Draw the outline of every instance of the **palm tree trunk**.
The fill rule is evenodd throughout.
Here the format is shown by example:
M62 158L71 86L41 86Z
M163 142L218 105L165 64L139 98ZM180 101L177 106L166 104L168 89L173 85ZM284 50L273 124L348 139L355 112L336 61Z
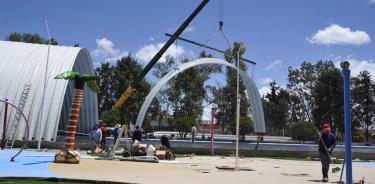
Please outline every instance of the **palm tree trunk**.
M75 82L74 95L73 101L71 106L70 111L67 129L66 142L65 147L66 145L66 150L69 151L73 150L75 145L75 140L77 125L79 118L81 104L83 97L83 92L84 82L82 79L78 78L73 82Z

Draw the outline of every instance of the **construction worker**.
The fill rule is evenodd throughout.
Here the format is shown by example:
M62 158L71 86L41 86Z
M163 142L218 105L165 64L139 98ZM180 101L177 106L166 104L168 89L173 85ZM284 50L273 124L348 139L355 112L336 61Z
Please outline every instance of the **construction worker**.
M106 148L106 139L108 131L107 129L107 125L104 123L103 122L100 126L100 127L102 134L101 145L101 149L105 150Z
M133 133L132 138L134 144L135 140L138 140L140 142L142 139L142 129L137 125L133 130L132 135Z
M195 139L197 134L197 129L195 125L191 128L191 133L192 143L194 144L195 143Z
M336 146L336 139L334 135L331 131L330 124L329 126L328 122L324 122L323 125L323 130L321 133L319 140L319 156L321 161L322 167L322 173L323 177L322 181L324 182L328 182L328 177L329 167L331 160L331 155L333 150Z
M120 124L116 124L114 130L112 132L113 138L114 136L113 143L114 144L115 144L118 137L119 135L121 137L120 133L122 132L122 129Z

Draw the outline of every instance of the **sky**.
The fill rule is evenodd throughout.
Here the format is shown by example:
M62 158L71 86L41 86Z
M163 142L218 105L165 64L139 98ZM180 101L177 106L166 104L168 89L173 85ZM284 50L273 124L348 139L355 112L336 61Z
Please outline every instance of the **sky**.
M223 31L230 42L243 41L246 48L245 58L255 61L256 66L248 65L248 74L253 77L262 96L269 91L269 82L275 80L282 86L286 86L287 80L288 67L296 68L304 61L333 60L338 67L341 60L350 60L353 75L357 75L360 71L365 69L369 70L375 80L375 0L231 0L211 0L197 16L183 33L183 37L212 46L219 49L225 50L228 46L221 34L215 35L218 29L218 22L221 18L224 22ZM105 60L115 63L116 59L130 54L144 65L149 61L168 39L163 33L173 33L198 5L201 0L186 0L182 1L170 0L139 0L135 1L125 0L102 1L94 0L75 1L71 0L57 1L48 1L6 0L0 2L0 39L4 39L10 32L31 33L37 33L46 38L48 37L44 19L47 18L51 36L57 40L60 45L73 45L78 42L81 47L89 50L96 66ZM186 57L194 60L204 49L179 41L168 50L167 54L180 58ZM225 75L218 75L212 78L208 83L221 85L225 84ZM222 54L215 53L209 50L204 50L219 58L223 58ZM150 74L146 76L150 81L155 80Z

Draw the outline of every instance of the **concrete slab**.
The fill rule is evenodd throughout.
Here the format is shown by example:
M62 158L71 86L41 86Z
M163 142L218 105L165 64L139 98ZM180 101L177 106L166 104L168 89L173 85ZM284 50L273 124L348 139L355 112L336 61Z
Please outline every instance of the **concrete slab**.
M58 164L51 163L49 166L50 171L62 177L71 178L100 180L117 181L121 182L163 184L168 183L189 184L208 183L223 184L234 183L238 184L259 183L286 183L290 184L293 183L297 184L306 183L320 183L321 177L321 165L319 161L299 161L257 158L244 158L240 159L240 167L250 168L250 170L240 171L230 171L217 169L216 166L225 166L234 167L234 158L230 157L195 156L191 157L178 158L175 162L151 163L146 163L123 161L110 161L87 159L82 159L80 165ZM367 183L375 183L375 164L371 163L353 164L353 178L358 181L364 177ZM330 173L330 181L335 182L339 180L340 173Z

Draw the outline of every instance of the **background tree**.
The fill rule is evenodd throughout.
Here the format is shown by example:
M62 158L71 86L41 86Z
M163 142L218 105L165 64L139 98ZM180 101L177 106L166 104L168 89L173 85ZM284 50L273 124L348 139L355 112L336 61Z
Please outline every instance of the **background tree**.
M44 44L48 44L49 42L49 40L42 37L38 34L37 33L33 34L29 33L25 33L23 34L15 32L13 32L6 36L5 39L7 41L11 41L20 42L31 43ZM58 45L58 42L53 38L51 38L51 45Z
M312 93L313 98L315 103L313 111L313 120L316 127L321 127L323 121L329 121L334 132L337 128L341 132L343 132L343 81L342 76L339 69L334 66L333 62L330 61L324 62L319 61L315 66L318 74L318 77L314 85Z
M375 123L373 122L375 115L375 103L374 98L375 92L374 83L371 79L371 76L369 72L365 70L360 72L358 76L352 80L353 82L352 95L351 93L352 101L353 116L352 120L354 125L361 126L365 128L365 142L368 143L369 131L369 127Z
M293 98L294 102L300 104L294 104L293 109L295 117L293 117L301 121L313 121L312 112L314 107L314 103L311 91L313 90L314 84L316 80L318 75L315 70L315 66L309 62L304 61L299 68L294 69L291 67L288 68L288 81L287 88L289 92Z
M266 98L264 111L265 115L266 125L267 128L269 133L276 135L281 135L288 122L289 114L289 106L290 100L289 93L287 90L283 89L278 86L277 85L276 81L274 81L270 83L270 88L271 92L266 94Z
M174 110L174 114L175 118L187 116L198 118L201 114L203 110L202 103L206 95L206 92L204 86L205 79L201 72L200 72L199 68L193 67L195 68L190 68L181 73L177 76L175 81L171 87L176 91L178 95L176 99L177 101L176 105L173 110ZM189 60L183 60L182 62L183 64Z
M145 79L140 82L136 89L137 90L134 94L130 96L126 103L120 108L118 113L116 112L111 112L112 104L113 106L115 100L119 98L125 89L124 88L134 81L136 76L142 71L142 65L140 64L134 59L129 55L118 60L117 59L116 65L112 66L108 63L103 63L99 68L95 69L102 78L99 85L99 89L98 101L101 117L105 121L112 122L115 120L119 123L127 123L129 128L130 123L134 124L136 120L138 112L144 100L145 96L149 93L150 85Z
M114 68L116 67L111 66L111 64L107 62L103 63L101 63L100 68L99 66L96 70L97 74L100 76L98 98L98 107L100 118L102 119L105 114L111 110L116 100L114 94L113 89L114 81Z
M167 86L162 89L158 96L162 103L166 104L167 107L171 109L174 113L175 118L190 116L188 117L194 117L198 119L201 115L203 110L202 105L207 96L206 90L204 85L205 81L209 79L211 73L221 71L221 66L213 65L205 65L187 69L181 73L177 76L168 82ZM161 78L171 71L176 67L177 64L176 59L170 56L166 56L166 62L157 64L153 73L156 78ZM213 57L210 55L203 52L200 55L200 57ZM178 62L182 64L187 62L190 60L183 59Z
M312 123L308 122L298 122L291 127L291 131L292 139L297 140L300 142L317 140L316 139L317 137L316 133L316 129L315 127Z
M319 61L315 64L308 62L303 62L299 68L294 69L289 66L288 73L288 80L287 89L290 94L289 109L289 125L291 125L295 122L313 122L317 128L321 127L323 121L329 121L332 125L333 130L339 130L342 134L343 130L343 86L342 77L339 69L335 67L334 63L331 61Z
M221 117L222 123L227 125L231 123L235 122L236 114L236 86L237 88L236 81L236 70L232 69L233 68L226 67L226 83L221 92L223 93L219 92L224 96L216 97L216 101L222 101L217 103L221 112ZM233 47L225 51L230 54L225 55L225 60L235 65L237 61L237 57L233 57L232 55L237 56L237 53L239 53L240 57L245 53L246 49L243 45L243 43L238 42L234 42ZM243 84L242 79L240 79L239 91L240 97L240 117L246 117L249 113L249 109L250 105L249 105L247 97L245 93L245 88ZM241 70L246 72L247 68L244 62L241 59L239 63Z
M165 62L158 62L155 66L152 73L159 81L162 78L176 67L176 59L169 55L168 54L165 58ZM172 105L168 95L171 94L173 95L171 84L175 82L175 78L173 78L165 84L161 89L157 95L158 100L160 103L160 107L163 107L167 114L172 107Z
M178 117L175 121L177 131L180 133L180 139L185 139L187 134L191 131L192 126L196 124L196 118L194 117L188 116L184 116L186 117Z
M250 117L244 116L246 117L242 116L244 117L240 117L239 132L241 139L241 141L245 141L246 139L246 135L254 132L253 123L253 122ZM236 123L234 122L232 122L230 126L230 130L233 132L237 131L236 130Z
M113 89L115 100L119 98L125 89L125 87L130 85L135 79L138 74L142 72L142 65L137 62L137 60L133 59L130 55L124 57L117 61L116 66L114 69L114 76L113 81L114 79ZM131 95L128 99L126 103L120 108L121 116L122 121L125 122L134 124L136 120L139 110L144 100L146 95L150 92L150 85L144 78L136 88L136 92Z

